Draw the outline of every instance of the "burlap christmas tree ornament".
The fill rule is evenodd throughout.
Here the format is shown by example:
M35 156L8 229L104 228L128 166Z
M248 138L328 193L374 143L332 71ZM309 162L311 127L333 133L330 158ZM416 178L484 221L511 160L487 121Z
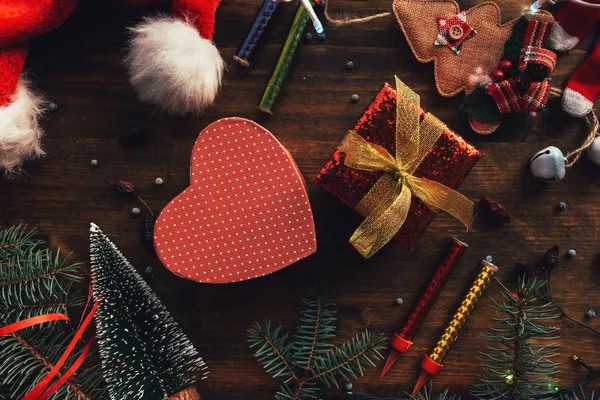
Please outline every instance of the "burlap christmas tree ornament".
M417 60L423 63L434 61L435 79L437 89L440 94L447 97L453 96L467 89L467 79L479 66L486 74L495 70L502 56L505 43L511 35L512 28L516 20L501 24L500 10L495 2L483 2L461 13L458 3L451 0L395 0L393 4L394 13Z

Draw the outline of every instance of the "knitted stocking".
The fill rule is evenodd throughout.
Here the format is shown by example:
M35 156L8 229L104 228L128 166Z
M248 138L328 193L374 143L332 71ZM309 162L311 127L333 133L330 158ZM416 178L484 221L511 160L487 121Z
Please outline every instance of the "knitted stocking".
M556 15L555 22L552 29L549 42L549 47L553 50L560 52L564 52L570 50L576 46L579 42L590 30L596 21L600 20L600 9L587 7L568 1L561 8ZM592 0L591 3L597 3L599 0Z
M563 96L563 109L568 113L574 116L584 116L592 110L595 100L600 93L600 36L596 42L594 51L572 75L569 80Z

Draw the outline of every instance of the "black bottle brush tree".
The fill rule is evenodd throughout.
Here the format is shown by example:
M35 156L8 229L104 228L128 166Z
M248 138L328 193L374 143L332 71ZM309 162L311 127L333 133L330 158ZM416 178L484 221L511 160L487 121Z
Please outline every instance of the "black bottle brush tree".
M148 400L196 400L201 399L194 386L197 374L206 376L206 366L191 342L159 299L134 268L96 225L91 225L91 267L94 284L93 295L95 300L100 301L96 316L97 336L104 374L111 400L133 399Z
M335 337L335 312L332 308L334 304L328 295L317 295L309 290L306 297L302 301L302 308L296 333L290 341L288 335L281 332L282 327L273 328L271 322L267 320L264 325L256 324L249 330L250 347L255 350L254 356L264 367L267 373L284 381L275 396L276 400L302 400L315 399L319 383L329 387L339 387L338 378L346 381L357 379L358 375L362 375L368 366L375 366L374 361L382 358L380 351L383 347L384 338L364 330L347 342L339 346L334 346L327 341Z
M74 307L82 306L86 300L76 285L84 280L79 264L70 263L67 257L61 255L59 249L55 253L44 247L44 241L35 238L35 230L30 231L22 226L15 226L0 231L0 329L28 319L51 314L64 314L69 316ZM0 398L11 399L20 399L27 394L42 380L65 353L75 333L73 328L78 322L73 318L73 322L55 321L45 322L0 336ZM90 352L75 374L66 380L53 394L49 394L47 398L52 400L77 399L83 400L104 398L105 388L99 365L91 364ZM53 383L62 378L84 350L86 343L80 340L71 354L55 376Z

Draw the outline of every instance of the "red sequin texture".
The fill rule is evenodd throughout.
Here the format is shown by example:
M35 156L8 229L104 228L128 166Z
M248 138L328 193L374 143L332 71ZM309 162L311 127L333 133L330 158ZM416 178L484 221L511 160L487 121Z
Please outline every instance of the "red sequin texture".
M456 189L480 157L482 153L451 130L447 128L413 174L418 177L422 177L442 183L451 188ZM360 171L344 166L345 153L336 150L313 181L354 209L383 173L382 172ZM368 141L381 145L394 155L395 151L396 91L392 86L386 83L376 96L353 129ZM413 196L409 214L404 224L395 236L396 240L406 247L412 249L421 235L425 231L436 215L420 200ZM422 111L424 117L426 111Z

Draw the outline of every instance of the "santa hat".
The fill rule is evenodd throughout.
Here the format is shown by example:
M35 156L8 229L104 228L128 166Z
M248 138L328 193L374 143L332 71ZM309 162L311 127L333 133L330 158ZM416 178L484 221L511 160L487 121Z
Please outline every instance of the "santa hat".
M132 33L125 62L129 72L129 79L139 98L143 102L153 104L166 113L177 115L202 112L206 107L212 104L220 88L225 64L212 39L214 31L214 15L221 0L173 0L172 5L172 15L146 18L143 22L131 29ZM124 0L128 3L137 4L148 0Z
M23 69L28 49L29 40L62 24L75 8L78 0L2 0L0 4L0 169L10 173L20 166L24 160L40 157L44 154L41 144L42 131L38 123L42 105L41 98L31 91L29 82L23 77Z

